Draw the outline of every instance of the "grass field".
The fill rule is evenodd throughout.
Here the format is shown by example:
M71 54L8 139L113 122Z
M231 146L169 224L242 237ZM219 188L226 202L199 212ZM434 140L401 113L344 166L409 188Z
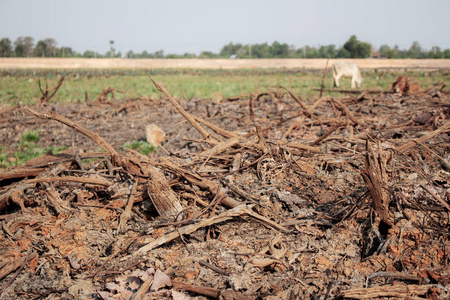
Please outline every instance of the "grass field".
M57 83L61 75L66 75L65 80L56 95L50 102L58 101L62 103L84 101L86 92L92 102L105 87L111 87L125 93L116 93L116 99L133 99L143 96L158 100L162 95L151 83L149 75L157 81L162 82L168 92L177 98L193 98L218 100L254 92L262 92L282 86L288 88L295 94L308 98L319 95L314 89L319 88L322 80L322 71L272 69L270 70L192 70L188 71L166 70L154 70L150 72L141 71L137 72L116 70L95 72L78 70L42 71L15 71L2 72L0 78L0 104L15 105L19 102L32 105L37 103L41 95L38 84L39 79L44 89L47 81L50 91ZM387 90L391 84L400 73L367 71L363 73L364 81L362 89L376 89ZM449 82L450 76L444 72L434 72L414 71L400 74L406 75L414 82L418 82L423 89L438 81ZM327 72L324 83L325 88L332 88L332 74ZM350 89L350 79L341 79L342 89ZM328 94L336 97L340 94L332 92Z

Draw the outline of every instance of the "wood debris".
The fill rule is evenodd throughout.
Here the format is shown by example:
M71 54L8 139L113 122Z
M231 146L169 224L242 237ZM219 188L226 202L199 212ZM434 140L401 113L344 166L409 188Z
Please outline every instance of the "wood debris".
M49 153L23 166L0 170L0 298L97 299L281 299L362 299L382 297L444 299L450 298L449 256L450 160L450 97L439 84L432 92L415 94L363 91L340 98L326 96L307 100L283 87L225 99L220 103L196 99L174 99L163 86L151 80L164 97L158 101L143 99L130 100L72 104L46 103L46 107L18 107L1 113L0 137L13 152L20 142L19 133L39 129L41 145L68 145L70 149L58 154ZM146 155L121 147L126 142L145 139L145 126L152 122L166 134L157 152Z

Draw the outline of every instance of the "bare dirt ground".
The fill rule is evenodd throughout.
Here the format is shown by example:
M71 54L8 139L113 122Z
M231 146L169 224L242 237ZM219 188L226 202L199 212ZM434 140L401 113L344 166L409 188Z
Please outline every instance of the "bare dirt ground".
M337 98L323 97L305 101L283 89L225 100L221 103L195 99L176 99L185 113L181 114L167 97L160 101L145 99L36 106L33 113L26 107L5 108L0 114L0 141L14 149L24 132L39 129L41 146L66 145L71 148L64 154L46 156L28 163L26 167L14 168L0 172L0 299L368 299L448 299L450 295L449 253L450 169L450 96L439 84L425 93L410 95L360 93ZM161 148L149 156L119 149L124 142L145 137L145 125L156 123L167 134Z
M241 69L264 68L289 68L322 69L326 66L326 59L102 59L62 58L0 58L0 69L38 69L40 68L49 69L149 69L182 68L205 69ZM361 69L390 68L429 69L450 69L450 59L372 59L345 59L345 61L354 61ZM329 66L340 60L332 58L329 62Z

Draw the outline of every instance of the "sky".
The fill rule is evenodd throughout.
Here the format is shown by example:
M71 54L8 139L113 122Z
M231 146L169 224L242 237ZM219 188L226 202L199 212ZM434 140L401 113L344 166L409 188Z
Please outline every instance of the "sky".
M222 47L230 42L246 44L267 43L271 44L276 41L300 48L306 45L315 47L332 44L340 47L354 34L361 41L370 43L376 47L386 44L392 47L398 45L400 49L407 49L417 40L423 48L429 50L434 46L438 46L442 49L450 48L450 0L379 0L375 1L359 0L317 0L313 1L301 0L161 0L71 0L0 0L0 38L8 38L12 41L21 36L32 36L35 42L47 38L55 38L58 47L66 46L82 53L87 49L103 54L110 49L110 40L114 40L114 48L124 53L131 49L135 54L145 50L150 53L161 50L166 54L199 53L204 50L219 53Z

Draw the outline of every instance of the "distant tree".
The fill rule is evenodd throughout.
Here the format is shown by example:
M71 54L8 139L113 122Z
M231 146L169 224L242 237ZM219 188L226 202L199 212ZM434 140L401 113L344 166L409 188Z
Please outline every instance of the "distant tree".
M232 55L237 55L237 52L244 47L243 46L241 43L234 44L230 42L228 45L226 45L221 49L220 54L221 57L229 58Z
M10 42L9 38L4 38L0 40L0 57L10 57L12 53L11 40Z
M115 57L114 56L115 49L113 48L114 40L111 40L109 41L110 45L110 52L109 52L111 57Z
M29 36L25 36L27 37L18 37L13 43L15 47L14 50L16 56L19 57L31 57L33 54L34 39Z
M383 56L387 58L397 58L398 56L398 51L394 51L396 50L390 48L387 44L380 46L379 50L377 51L379 52L381 56Z
M282 44L277 41L274 41L270 47L269 51L270 53L270 57L273 58L284 58L288 57L289 53L289 47L287 43Z
M450 58L450 49L445 49L443 52L443 58L448 59Z
M37 57L52 57L56 56L56 41L52 38L46 38L46 39L38 41L34 49L34 55Z
M207 51L202 51L199 56L199 58L214 58L216 56L213 52Z
M321 46L319 49L318 53L319 57L324 58L335 58L337 54L337 52L334 45L330 44L332 45L325 46Z
M148 52L144 50L144 52L143 50L139 56L139 58L151 58L152 56L152 55L148 53Z
M350 52L343 47L342 47L338 50L337 57L338 58L351 58L351 56Z
M157 50L159 51L155 51L153 55L154 58L164 58L164 51L162 50Z
M94 58L95 56L95 52L90 50L86 50L83 54L82 56L85 58Z
M57 47L56 52L56 56L59 57L70 57L74 56L74 54L72 48L68 47L62 47L58 49Z
M135 53L131 50L127 51L125 54L125 58L136 58L136 54L133 54Z
M371 44L359 41L355 35L352 35L348 41L343 45L343 47L349 54L351 59L352 58L365 58L370 57L371 51Z
M429 57L429 58L440 59L438 58L443 58L443 52L440 48L440 47L437 46L433 46L430 52Z
M423 56L422 49L419 42L418 41L414 41L410 48L409 47L408 53L408 57L411 58L421 58L422 54Z
M251 51L251 55L256 58L267 58L270 56L269 45L266 43L262 43L264 44L255 44L251 46L252 50Z

